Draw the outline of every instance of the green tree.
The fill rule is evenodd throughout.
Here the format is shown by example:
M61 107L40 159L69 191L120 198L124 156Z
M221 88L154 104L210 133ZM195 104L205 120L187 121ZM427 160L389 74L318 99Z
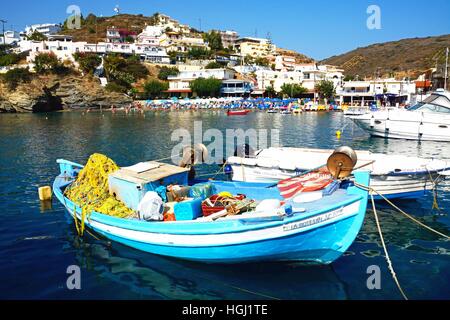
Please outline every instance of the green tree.
M56 55L52 52L48 53L39 53L39 54L35 56L34 63L34 68L37 73L45 73L50 71L54 71L58 68L59 64L59 61Z
M178 75L179 71L177 67L171 67L163 66L159 71L158 75L158 79L163 80L167 80L169 76L174 76Z
M272 86L267 86L269 87L266 87L265 91L265 95L270 98L272 98L276 96L277 96L277 92L275 90Z
M216 51L223 50L224 48L222 42L221 36L219 32L213 31L209 31L211 32L205 33L204 32L203 37L204 41L208 42L208 44L210 48L212 51Z
M74 54L74 59L79 63L80 67L80 69L86 73L88 73L92 74L95 70L101 63L101 59L97 54L91 53L80 53L78 52Z
M124 39L125 42L130 43L134 43L135 41L134 37L130 36L126 36Z
M264 66L268 67L270 63L268 59L264 57L259 57L254 60L254 63L259 66Z
M104 68L107 80L109 81L113 81L115 80L120 67L123 62L124 59L118 55L114 54L110 54L104 58Z
M8 66L16 64L21 60L21 56L19 54L13 53L6 53L4 54L0 53L0 66Z
M147 77L149 73L147 68L141 63L132 59L125 59L119 55L111 54L104 58L104 64L103 64L106 76L109 82L115 82L129 89L133 83L140 79Z
M10 90L15 90L19 83L29 83L32 79L32 75L28 68L15 68L6 72L3 76L3 78L5 82L8 86Z
M335 91L335 87L333 82L328 80L323 80L316 84L315 89L319 94L319 96L323 99L325 98L329 100L333 99L336 93Z
M46 41L47 39L47 37L43 34L35 30L29 37L28 35L28 40L37 41Z
M304 94L308 92L308 90L302 86L298 84L283 84L281 87L281 93L285 96L287 96L293 98L299 98Z
M205 66L205 69L216 69L223 68L224 66L224 65L218 62L214 61L209 63Z
M188 58L193 59L208 59L211 57L211 53L208 49L201 47L194 47L190 48L187 54Z
M246 55L244 58L244 64L249 65L254 64L255 62L255 58L250 55Z
M144 94L147 99L153 99L157 97L161 97L168 88L168 83L156 80L150 80L144 84Z
M352 81L356 78L352 75L346 75L343 80L346 81Z
M216 97L220 95L220 90L222 85L222 81L218 79L212 78L198 78L191 82L190 87L193 92L198 96L205 96Z

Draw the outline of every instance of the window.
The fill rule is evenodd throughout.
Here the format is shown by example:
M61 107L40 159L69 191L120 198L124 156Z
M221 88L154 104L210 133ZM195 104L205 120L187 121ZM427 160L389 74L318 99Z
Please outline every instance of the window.
M447 113L450 114L450 109L448 108L433 104L429 103L420 103L416 105L408 109L408 110L412 111L429 112Z

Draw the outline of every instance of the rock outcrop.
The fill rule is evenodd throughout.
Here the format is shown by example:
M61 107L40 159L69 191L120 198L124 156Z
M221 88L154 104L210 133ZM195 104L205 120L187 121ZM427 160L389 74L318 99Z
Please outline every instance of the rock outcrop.
M9 90L5 85L0 83L0 112L48 112L62 110L90 108L94 109L102 107L109 108L113 103L116 107L126 105L132 102L131 98L123 94L106 91L100 84L98 79L90 76L70 75L61 76L49 75L36 77L31 83L21 84L14 90Z

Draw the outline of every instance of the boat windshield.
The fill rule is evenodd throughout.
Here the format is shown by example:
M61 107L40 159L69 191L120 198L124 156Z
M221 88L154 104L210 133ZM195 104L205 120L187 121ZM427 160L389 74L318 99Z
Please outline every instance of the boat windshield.
M439 113L445 113L450 114L450 108L449 108L442 106L436 104L430 103L421 102L416 105L409 108L407 109L410 111L432 112Z

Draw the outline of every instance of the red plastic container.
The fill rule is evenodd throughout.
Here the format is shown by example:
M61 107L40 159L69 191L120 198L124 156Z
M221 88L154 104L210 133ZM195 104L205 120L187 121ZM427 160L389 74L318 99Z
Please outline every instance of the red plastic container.
M220 205L221 201L221 199L228 199L218 195L214 195L209 198L209 199L214 205L214 203L218 204L213 207L210 207L204 200L202 203L202 213L204 217L206 217L213 214L224 210L225 208L224 206ZM242 200L246 198L246 196L244 195L239 195L235 197L233 197L233 199L238 200Z

